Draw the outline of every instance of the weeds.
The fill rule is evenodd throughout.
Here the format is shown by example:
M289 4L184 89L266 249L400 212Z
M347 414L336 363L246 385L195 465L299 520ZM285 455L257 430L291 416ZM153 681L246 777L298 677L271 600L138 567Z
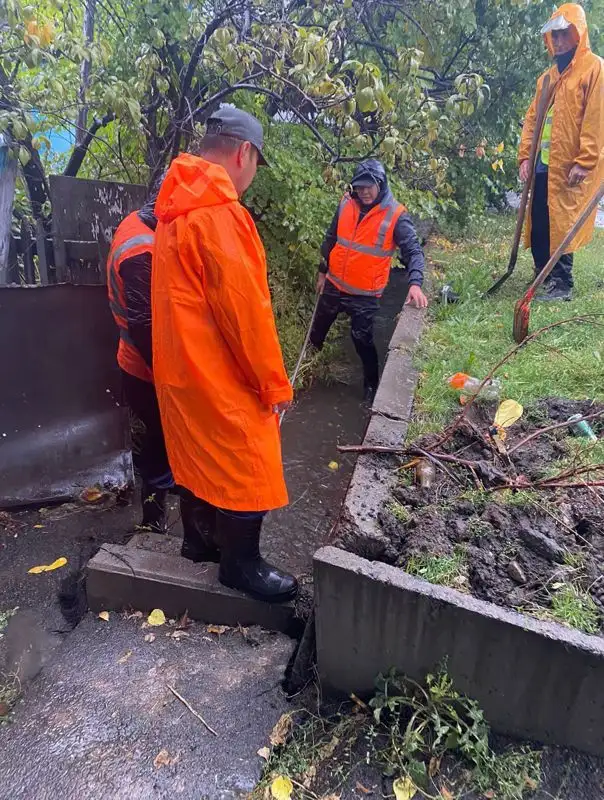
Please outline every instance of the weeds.
M394 500L388 505L388 509L393 516L399 521L404 524L408 523L412 518L412 516L408 509L403 505L395 500Z
M489 727L478 704L455 691L451 679L444 671L434 675L427 675L425 688L394 672L378 678L378 692L370 704L374 711L375 727L369 732L374 756L383 766L387 774L394 776L407 775L426 796L431 797L434 790L440 790L433 777L439 772L442 759L449 753L459 754L469 767L468 783L472 789L503 800L520 800L528 790L537 788L540 775L539 769L540 753L523 748L508 751L501 755L496 754L489 745Z
M470 489L466 489L457 496L457 500L462 501L470 502L473 506L476 512L480 512L484 510L491 499L491 495L483 489L478 489L472 488Z
M3 635L3 632L7 625L11 617L18 611L18 607L14 607L16 608L0 611L0 639Z
M0 724L7 722L9 720L11 711L21 695L21 684L17 675L13 673L6 674L0 672Z
M551 598L551 616L558 621L589 634L597 634L600 629L600 615L597 607L590 595L571 583L564 583L563 585L555 588Z
M466 565L466 557L465 550L461 547L456 547L452 555L443 555L421 554L410 556L405 569L410 574L424 579L434 584L452 587L456 587L459 583L460 578L465 577Z
M468 532L474 537L482 537L493 533L493 528L490 523L474 515L468 522Z

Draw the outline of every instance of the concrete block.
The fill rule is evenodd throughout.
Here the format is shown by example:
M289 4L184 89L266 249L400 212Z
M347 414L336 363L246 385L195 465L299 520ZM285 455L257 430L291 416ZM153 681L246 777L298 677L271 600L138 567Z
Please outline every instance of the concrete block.
M400 314L393 334L389 344L389 350L401 350L412 351L420 339L425 319L426 311L406 306Z
M103 610L120 610L127 607L146 611L160 607L169 617L175 617L187 611L191 619L232 626L241 625L258 625L269 630L288 632L294 617L294 608L292 603L270 605L224 587L218 581L216 564L195 564L185 559L135 547L105 544L88 565L87 591L89 607L95 612Z
M417 379L417 371L412 367L412 354L399 350L391 350L386 361L372 409L373 414L381 414L394 419L406 421L410 419Z
M444 663L458 690L478 700L493 728L499 732L552 744L578 748L600 756L604 755L604 642L601 637L589 636L557 624L539 621L443 587L435 586L388 565L371 562L330 546L315 553L314 567L318 671L324 688L335 692L370 694L377 675L394 667L417 681Z

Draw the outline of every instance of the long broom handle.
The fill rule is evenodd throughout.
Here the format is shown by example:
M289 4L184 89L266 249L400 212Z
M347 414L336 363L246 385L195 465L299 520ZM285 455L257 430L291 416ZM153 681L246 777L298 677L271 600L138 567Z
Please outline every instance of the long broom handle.
M306 334L297 362L293 372L290 378L290 383L293 388L294 386L309 343L310 337L316 316L322 291L318 291L310 322ZM284 409L279 416L279 424L281 424L287 409Z
M550 76L546 75L543 82L536 114L535 126L533 131L529 156L529 177L523 188L517 219L512 248L508 265L508 272L512 270L516 264L529 195L534 185L536 160L545 120L554 92L554 88L550 93Z
M530 300L534 295L536 290L546 279L566 248L587 220L597 206L604 195L604 181L602 181L599 188L594 194L562 241L545 266L537 276L526 292L524 300Z

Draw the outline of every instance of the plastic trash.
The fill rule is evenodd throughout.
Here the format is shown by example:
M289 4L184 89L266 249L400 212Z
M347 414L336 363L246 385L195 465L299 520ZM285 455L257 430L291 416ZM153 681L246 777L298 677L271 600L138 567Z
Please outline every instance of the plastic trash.
M456 304L460 302L460 296L453 290L452 285L446 284L441 288L440 295L440 301L443 305Z
M415 470L417 484L422 488L428 489L432 487L436 473L434 464L428 459L423 458L418 461Z
M570 427L574 434L583 438L586 438L593 442L599 441L593 430L587 421L582 419L582 414L575 414L568 418L568 422L573 423Z
M482 383L481 379L462 373L457 373L448 379L448 383L450 387L461 392L462 395L471 396L476 395ZM479 398L486 400L493 401L499 399L501 391L501 382L497 379L490 379L483 387L480 391Z

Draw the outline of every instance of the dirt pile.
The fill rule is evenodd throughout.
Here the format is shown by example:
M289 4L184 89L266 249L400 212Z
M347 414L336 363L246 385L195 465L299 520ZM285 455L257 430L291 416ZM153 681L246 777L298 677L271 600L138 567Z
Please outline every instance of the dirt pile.
M604 492L598 485L590 485L604 478L604 471L589 471L604 460L602 442L590 446L563 427L543 433L514 451L514 447L536 431L567 420L572 414L593 414L604 409L588 402L580 403L556 398L545 400L525 414L523 420L511 429L505 443L509 456L497 451L487 433L494 409L474 406L464 423L455 429L449 440L437 448L433 435L414 442L413 447L427 453L438 451L442 455L434 460L436 473L432 487L424 489L412 484L413 468L401 469L401 483L393 490L392 501L380 516L381 529L390 542L387 560L427 580L456 588L497 604L561 621L590 633L602 632L604 605ZM604 431L604 417L591 422L596 433ZM445 461L448 455L460 460Z

